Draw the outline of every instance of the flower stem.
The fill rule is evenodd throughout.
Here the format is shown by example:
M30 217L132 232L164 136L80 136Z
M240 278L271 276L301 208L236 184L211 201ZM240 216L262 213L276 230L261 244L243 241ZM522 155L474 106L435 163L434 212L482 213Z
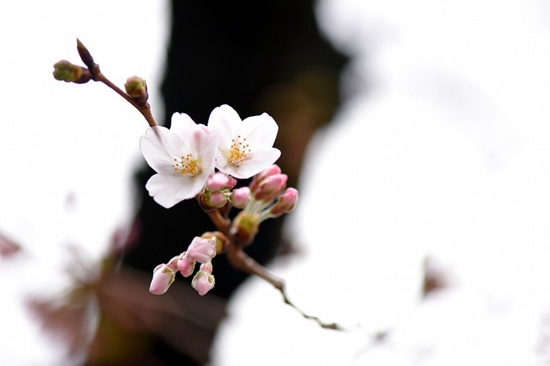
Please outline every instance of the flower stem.
M148 102L140 104L129 95L113 83L100 71L100 67L94 60L90 52L78 38L77 40L77 50L83 62L85 63L92 75L92 79L97 82L98 81L103 83L122 97L137 109L141 113L148 123L151 128L158 125L155 120Z
M337 323L323 323L318 317L307 314L295 305L288 297L286 293L284 281L272 274L264 267L250 257L240 248L234 245L229 245L227 256L229 261L233 267L249 274L258 276L274 286L279 291L283 297L284 302L300 313L304 318L313 320L319 324L322 328L336 330L343 330Z
M94 80L98 81L103 83L114 91L122 97L131 104L141 113L148 123L150 127L158 126L151 111L150 105L147 101L144 105L139 105L134 99L113 83L103 74L98 70L97 74L93 73L94 75Z
M207 213L219 231L227 237L228 241L228 248L227 257L231 265L235 268L251 275L258 276L275 287L282 295L284 302L300 313L304 318L313 320L319 324L323 329L344 330L337 323L323 323L318 317L307 314L295 305L288 297L286 293L284 281L271 273L263 266L250 257L244 252L242 243L237 243L234 237L230 233L230 220L222 216L218 210Z

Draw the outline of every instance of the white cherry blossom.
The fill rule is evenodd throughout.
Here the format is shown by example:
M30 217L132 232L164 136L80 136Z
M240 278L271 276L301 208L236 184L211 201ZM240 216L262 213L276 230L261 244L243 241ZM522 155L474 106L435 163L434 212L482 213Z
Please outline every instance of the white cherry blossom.
M249 178L267 168L279 158L281 152L273 146L278 130L278 126L273 118L266 113L256 116L248 117L243 121L234 109L227 105L223 105L214 109L210 115L208 125L210 129L215 129L218 136L218 145L215 159L217 169L236 178L243 179Z
M146 185L147 190L157 203L166 208L170 208L181 201L195 197L203 188L209 176L214 173L214 161L216 149L216 135L204 125L198 125L186 114L175 113L172 117L171 129L159 126L149 128L140 141L140 149L146 161L157 173L150 178Z

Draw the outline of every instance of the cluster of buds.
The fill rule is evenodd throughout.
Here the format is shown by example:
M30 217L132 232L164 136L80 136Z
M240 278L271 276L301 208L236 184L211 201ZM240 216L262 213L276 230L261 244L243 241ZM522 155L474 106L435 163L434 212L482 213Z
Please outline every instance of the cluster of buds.
M80 84L86 83L92 79L92 75L90 71L86 68L73 64L66 60L61 60L54 64L54 70L53 75L56 80L75 83Z
M213 266L211 261L219 251L222 251L224 246L222 233L206 233L201 237L195 237L186 251L177 256L173 257L167 264L160 264L154 269L149 291L153 294L158 295L164 294L175 280L176 273L179 271L183 277L189 277L194 273L196 264L200 263L199 271L197 271L192 281L192 287L202 296L209 292L213 288L215 283L215 279L213 275Z
M280 167L274 164L253 177L249 186L234 188L238 181L231 176L220 172L216 172L208 178L202 192L196 197L205 212L222 212L226 215L232 207L242 209L234 219L229 232L232 240L241 247L251 243L258 230L260 223L267 219L277 217L292 210L298 199L298 191L293 188L286 188L287 175L281 173ZM153 277L150 287L150 292L157 295L164 294L173 282L178 271L185 277L191 276L194 272L196 263L200 263L200 268L193 277L192 286L201 296L207 293L214 287L215 281L213 274L212 260L216 254L224 253L231 241L221 232L208 232L199 237L195 237L186 251L174 257L166 264L160 264L153 270Z
M294 188L286 188L286 183L288 178L286 174L282 174L279 166L274 164L258 174L254 176L248 188L250 195L250 199L244 208L236 217L231 228L231 235L239 239L237 240L245 245L247 245L251 243L258 230L260 223L270 218L278 217L291 211L296 205L298 198L298 191Z

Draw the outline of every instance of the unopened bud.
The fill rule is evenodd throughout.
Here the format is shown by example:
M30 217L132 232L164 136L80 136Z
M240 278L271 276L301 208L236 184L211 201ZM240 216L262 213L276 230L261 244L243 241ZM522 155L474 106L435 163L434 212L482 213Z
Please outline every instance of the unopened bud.
M257 190L258 187L261 182L266 178L273 175L280 174L281 174L281 170L279 166L275 164L273 164L256 175L254 176L252 181L250 185L250 189L253 191Z
M154 269L153 276L150 286L149 291L153 294L157 295L161 295L165 293L173 282L175 278L175 274L170 267L165 264L160 264Z
M223 193L219 192L213 192L210 194L209 203L210 205L216 207L220 208L224 206L227 202L227 198L226 197Z
M229 182L230 181L228 176L222 173L219 173L219 172L214 174L207 179L206 186L209 189L213 191L219 191L226 187Z
M144 105L148 100L148 96L147 85L145 80L137 76L130 76L124 85L127 93L129 95L140 105Z
M174 272L177 272L178 270L178 262L180 258L180 256L175 256L168 262L167 266L171 268Z
M232 191L231 200L232 203L234 207L241 209L245 207L249 202L251 198L251 192L249 187L242 187Z
M229 244L229 241L227 237L222 233L218 231L214 232L206 232L201 236L202 238L215 240L216 246L216 254L220 254L225 253Z
M88 50L81 41L77 38L77 50L81 59L86 66L90 69L92 69L95 65L95 63L92 56Z
M267 177L260 183L258 187L253 193L255 199L263 201L268 202L276 198L284 190L288 178L286 174L276 174Z
M191 276L194 270L196 262L186 255L186 252L183 252L180 256L177 262L178 271L179 270L183 277L187 277Z
M199 295L203 296L207 293L214 287L215 283L215 279L213 275L202 270L199 270L192 280L192 286L199 294Z
M212 238L208 239L200 237L195 237L192 242L188 248L187 252L187 256L193 260L200 263L205 263L211 260L216 254L216 240Z
M276 203L271 207L270 212L273 217L277 217L289 212L293 210L298 200L298 191L294 188L287 188L283 194L279 196Z
M79 83L79 84L88 82L92 77L92 76L89 70L79 66L73 64L65 60L61 60L54 64L54 68L53 75L55 79L61 81Z
M232 189L237 184L237 180L233 177L232 176L228 176L228 181L225 187L225 188L230 189Z
M212 274L213 270L213 266L211 262L206 262L208 263L201 264L200 269L200 271L203 271L209 274Z

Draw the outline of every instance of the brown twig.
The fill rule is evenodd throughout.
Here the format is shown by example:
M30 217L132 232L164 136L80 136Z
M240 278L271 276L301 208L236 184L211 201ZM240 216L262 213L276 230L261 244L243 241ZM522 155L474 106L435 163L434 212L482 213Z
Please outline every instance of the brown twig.
M141 113L148 123L150 127L154 127L158 125L152 114L150 104L147 102L141 104L113 83L102 73L98 64L93 59L89 50L85 47L81 41L77 39L77 49L82 60L85 63L92 75L92 79L97 82L101 82L121 96L132 105Z
M322 328L336 330L343 330L337 323L326 323L321 321L318 317L307 314L295 305L288 297L285 290L285 284L283 280L270 273L267 269L250 257L240 248L233 244L229 246L227 256L229 261L233 267L249 274L258 276L274 286L281 294L285 303L293 308L301 314L304 318L312 320L318 323Z
M231 221L222 215L217 209L207 213L219 231L225 235L228 240L227 250L227 257L230 263L234 268L249 274L257 276L274 286L281 294L285 303L293 308L301 314L304 318L312 320L316 322L324 329L343 330L337 323L323 323L318 317L307 314L295 305L288 297L285 290L285 285L284 281L271 273L263 266L257 262L243 251L243 246L236 242L236 238L230 234L230 229Z

